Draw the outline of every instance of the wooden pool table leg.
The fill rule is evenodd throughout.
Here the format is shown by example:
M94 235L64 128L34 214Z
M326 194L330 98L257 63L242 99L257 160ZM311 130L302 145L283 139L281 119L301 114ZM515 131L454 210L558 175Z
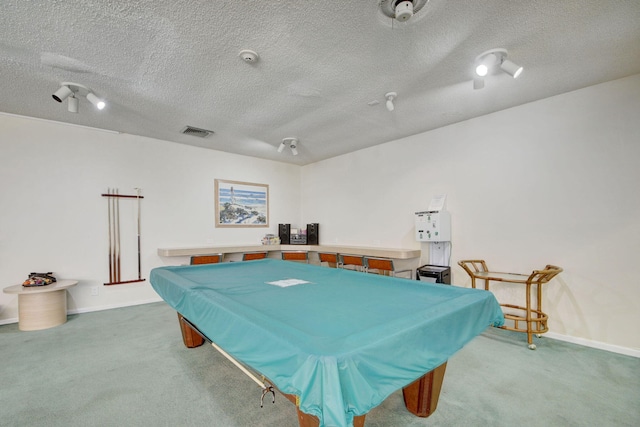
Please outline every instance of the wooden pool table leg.
M302 412L299 408L297 404L297 400L295 395L280 392L290 401L296 405L297 414L300 427L319 427L319 422L318 418L312 415ZM365 423L365 414L360 416L355 416L353 422L354 427L364 427Z
M189 348L193 348L201 346L204 342L204 338L193 329L187 322L183 321L184 317L179 313L177 313L182 334L183 342L185 346Z
M429 417L436 409L446 368L446 362L423 376L414 382L403 388L403 395L406 408L412 413L419 417Z

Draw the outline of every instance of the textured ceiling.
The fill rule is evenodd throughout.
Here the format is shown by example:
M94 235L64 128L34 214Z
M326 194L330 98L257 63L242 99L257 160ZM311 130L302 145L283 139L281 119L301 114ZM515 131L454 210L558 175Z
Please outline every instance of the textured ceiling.
M463 120L614 79L640 73L640 0L510 0L461 1L431 0L411 19L402 24L381 13L378 0L186 1L144 0L138 1L2 0L0 14L0 111L82 125L302 165L451 124ZM517 80L502 72L488 76L483 90L473 90L472 67L475 57L490 48L506 48L510 59L526 68ZM54 102L51 95L63 81L84 84L109 103L106 109L98 112L82 97L78 114L68 112L66 105ZM284 137L298 137L298 157L287 149L279 154L276 149ZM180 133L186 125L212 130L216 133L204 139ZM238 55L243 48L257 51L260 60L247 64ZM398 93L393 113L386 110L384 95L392 90Z

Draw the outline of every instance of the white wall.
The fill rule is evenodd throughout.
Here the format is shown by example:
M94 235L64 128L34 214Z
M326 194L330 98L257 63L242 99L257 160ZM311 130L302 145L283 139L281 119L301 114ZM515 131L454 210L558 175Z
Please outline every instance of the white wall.
M99 296L90 296L90 288L108 281L107 204L100 194L111 186L130 194L135 186L142 188L142 252L143 278L155 266L187 260L158 258L156 248L214 244L257 243L265 232L276 232L278 222L320 223L320 242L410 248L421 246L413 240L413 212L425 209L433 195L446 193L453 224L452 265L464 258L485 258L493 270L528 272L552 262L565 268L561 276L546 287L545 303L553 333L640 350L640 335L636 330L640 289L635 280L636 257L640 252L640 199L638 162L640 158L640 74L522 106L300 168L300 167L127 135L118 135L0 114L0 288L21 282L29 271L52 270L61 278L79 278L80 285L70 291L69 308L78 312L158 300L148 283L101 287ZM213 225L213 181L218 178L270 184L271 229L215 229ZM0 294L0 323L17 319L17 300L14 295ZM457 265L453 269L455 284L470 286L465 274ZM499 300L514 296L497 288ZM123 217L135 215L127 212L123 201Z
M108 260L108 226L107 199L99 196L110 188L119 188L120 194L135 194L135 187L141 188L144 198L141 203L142 277L148 279L150 269L163 264L188 263L187 258L159 258L156 251L160 247L169 247L244 244L260 244L261 237L268 232L277 233L278 222L297 223L300 219L300 167L124 134L120 135L20 117L0 115L0 288L23 282L29 272L52 271L60 278L78 279L81 283L69 291L69 311L79 312L124 305L132 305L159 299L147 281L137 284L101 286L109 281ZM268 184L270 192L270 227L253 229L222 229L214 227L214 182L215 178ZM135 233L135 201L120 200L121 220L124 225L121 237L123 267L122 280L137 279L137 247ZM0 293L0 323L17 320L17 296ZM99 296L91 296L91 288L99 285ZM134 232L124 236L125 230Z
M321 242L399 247L420 247L413 239L414 212L426 209L432 196L447 193L447 208L452 214L452 259L454 284L470 286L469 278L457 264L459 259L484 258L492 270L527 273L551 263L563 267L565 272L547 286L544 307L550 315L550 330L558 334L640 350L640 312L637 307L640 291L637 281L637 265L640 252L640 96L640 74L485 116L303 167L302 221L321 223ZM501 301L519 296L496 286L498 297Z

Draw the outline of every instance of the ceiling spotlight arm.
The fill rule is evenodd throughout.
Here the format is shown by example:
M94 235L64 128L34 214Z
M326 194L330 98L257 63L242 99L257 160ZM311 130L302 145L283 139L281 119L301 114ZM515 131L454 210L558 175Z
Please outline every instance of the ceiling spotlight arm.
M386 94L385 93L386 103L386 107L388 111L392 111L395 109L394 100L397 96L397 92L390 92Z

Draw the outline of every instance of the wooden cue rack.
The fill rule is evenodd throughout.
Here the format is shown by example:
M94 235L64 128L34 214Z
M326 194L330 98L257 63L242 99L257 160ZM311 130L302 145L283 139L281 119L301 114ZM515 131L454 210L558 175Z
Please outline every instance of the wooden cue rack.
M102 197L106 197L108 201L108 223L109 235L108 239L109 247L109 281L103 285L113 285L133 283L145 281L141 276L141 242L140 221L141 217L140 202L144 197L140 195L140 189L136 189L138 194L132 195L119 194L119 189L110 189L105 193L101 194ZM122 280L121 275L120 214L120 199L136 199L138 204L137 209L136 234L137 240L137 256L138 278L131 280Z

